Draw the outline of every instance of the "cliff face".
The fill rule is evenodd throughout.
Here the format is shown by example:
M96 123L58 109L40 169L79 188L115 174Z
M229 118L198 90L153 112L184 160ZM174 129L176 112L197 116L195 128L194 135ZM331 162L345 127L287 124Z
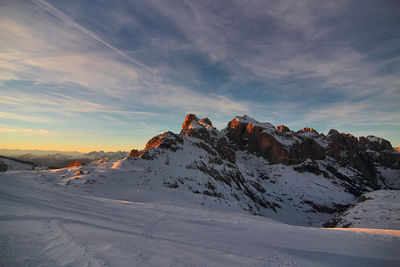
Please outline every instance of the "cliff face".
M274 127L268 123L260 123L246 116L240 116L229 122L226 129L228 137L241 149L246 149L250 152L261 156L273 163L296 164L308 159L318 160L325 158L325 149L314 139L303 134L303 132L297 133L291 131L285 126ZM305 133L311 132L319 137L318 133L310 131L305 131Z
M169 132L153 137L146 145L144 151L132 150L129 157L141 157L148 149L160 147L174 150L178 149L177 144L183 142L181 136L187 136L203 140L203 147L207 146L216 151L222 158L234 163L236 150L244 150L266 159L271 163L282 163L288 165L296 165L308 160L324 160L328 157L344 165L349 166L361 172L364 178L374 187L378 187L376 164L391 168L400 168L400 154L393 149L389 141L372 136L358 138L350 134L340 133L332 128L327 136L320 134L314 129L307 127L295 132L283 125L275 127L269 123L261 123L245 115L236 117L228 123L227 127L219 132L207 117L199 119L195 114L188 114L183 122L181 131L179 135Z
M228 123L226 130L228 138L241 150L245 150L263 157L272 163L281 163L289 165L299 164L309 159L314 160L323 160L329 157L346 166L349 166L359 171L372 188L378 188L378 180L375 164L379 164L391 168L399 168L400 164L400 154L393 149L389 141L373 136L363 137L357 138L350 134L341 133L332 129L326 137L313 129L307 127L297 132L290 131L286 126L273 127L270 123L261 123L247 116L238 116Z

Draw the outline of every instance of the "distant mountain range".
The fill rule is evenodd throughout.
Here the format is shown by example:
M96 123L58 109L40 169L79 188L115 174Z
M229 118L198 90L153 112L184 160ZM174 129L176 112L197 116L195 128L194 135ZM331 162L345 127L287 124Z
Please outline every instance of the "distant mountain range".
M10 160L27 162L32 165L54 169L67 167L72 161L76 160L84 163L88 163L101 160L103 162L111 160L118 160L125 157L130 153L122 151L115 152L93 151L88 153L72 152L55 151L37 150L14 150L0 149L0 155L2 155Z
M14 157L26 154L33 154L39 156L43 155L56 154L61 154L71 156L79 156L85 154L77 151L69 151L49 150L31 150L11 149L0 149L0 155L8 156L10 157Z

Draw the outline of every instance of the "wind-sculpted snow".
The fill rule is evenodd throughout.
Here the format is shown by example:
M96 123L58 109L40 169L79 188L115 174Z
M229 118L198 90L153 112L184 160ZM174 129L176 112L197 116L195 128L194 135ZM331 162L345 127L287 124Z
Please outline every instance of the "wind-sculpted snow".
M264 217L254 216L241 212L225 210L215 210L201 206L195 207L186 202L168 203L161 201L166 195L160 191L142 188L128 198L124 195L117 198L95 196L90 192L67 189L65 186L35 182L33 172L7 172L0 175L0 265L5 266L398 266L400 262L398 254L400 247L400 239L397 234L387 234L360 232L340 232L324 229L285 225ZM107 189L115 195L119 195L118 188L123 192L123 185ZM48 176L49 171L42 171L35 174Z

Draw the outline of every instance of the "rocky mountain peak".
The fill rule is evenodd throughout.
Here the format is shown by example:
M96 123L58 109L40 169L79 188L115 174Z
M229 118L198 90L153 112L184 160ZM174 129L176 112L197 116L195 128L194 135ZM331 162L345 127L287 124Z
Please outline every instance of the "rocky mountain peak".
M182 125L181 132L181 134L185 134L189 129L191 124L193 121L197 121L199 120L198 117L194 114L187 114L187 115Z
M202 139L207 142L210 143L212 138L215 138L218 134L218 132L215 127L212 126L212 122L207 118L203 118L199 119L195 114L188 114L186 117L181 130L180 134L183 135L194 137L201 139Z
M319 135L319 134L315 129L308 127L304 127L304 128L298 131L298 133L313 133L317 135Z
M287 126L283 125L278 125L280 126L276 126L275 128L280 131L285 132L290 132L291 131Z
M188 131L189 132L194 129L203 127L208 128L212 128L212 122L207 118L203 118L199 119L195 114L188 114L185 119L182 125L181 134L188 135Z
M328 133L327 137L340 135L340 133L335 129L331 129Z
M393 150L393 147L392 147L390 142L382 138L377 137L370 135L366 137L361 137L359 138L360 144L361 144L367 148L375 151L392 150Z
M148 150L152 148L158 148L156 147L165 148L173 148L177 143L182 143L182 138L179 136L169 131L168 131L154 137L148 141L145 147L145 150Z

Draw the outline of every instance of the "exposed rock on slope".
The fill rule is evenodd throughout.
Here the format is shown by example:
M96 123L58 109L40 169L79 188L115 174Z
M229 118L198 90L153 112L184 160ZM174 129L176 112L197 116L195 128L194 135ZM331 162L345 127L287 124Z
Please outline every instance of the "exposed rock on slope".
M68 166L68 168L76 166L78 166L87 165L85 163L74 160L74 161L71 162Z

